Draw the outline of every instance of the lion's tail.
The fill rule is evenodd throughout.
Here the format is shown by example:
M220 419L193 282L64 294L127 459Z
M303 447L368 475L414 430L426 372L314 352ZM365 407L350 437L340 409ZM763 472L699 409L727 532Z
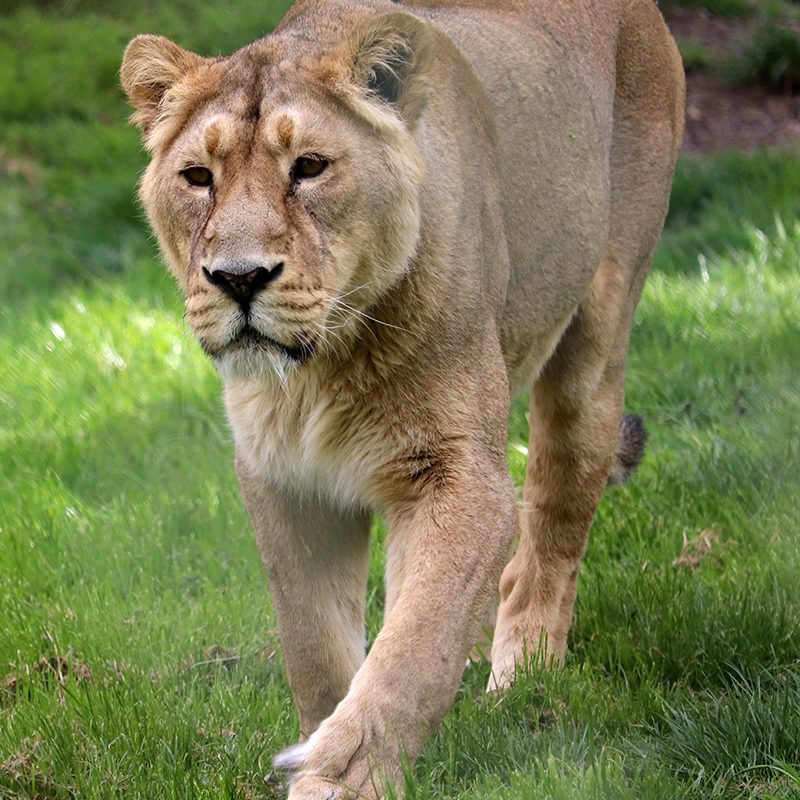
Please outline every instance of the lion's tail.
M647 432L644 426L643 420L639 415L629 414L622 417L620 421L618 436L614 457L608 479L609 484L623 484L640 464L644 455L647 438Z

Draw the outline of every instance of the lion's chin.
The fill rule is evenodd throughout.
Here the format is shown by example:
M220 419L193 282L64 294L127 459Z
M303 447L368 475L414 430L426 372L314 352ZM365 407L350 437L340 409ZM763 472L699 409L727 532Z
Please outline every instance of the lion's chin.
M276 381L284 384L290 375L309 359L314 351L313 343L289 346L248 329L242 333L221 351L212 355L216 366L224 380L247 379L254 379L266 382Z
M259 350L249 347L236 347L225 350L222 354L214 356L214 362L223 380L228 381L247 379L253 379L266 383L278 382L284 385L291 374L297 370L299 364L280 350L271 348Z

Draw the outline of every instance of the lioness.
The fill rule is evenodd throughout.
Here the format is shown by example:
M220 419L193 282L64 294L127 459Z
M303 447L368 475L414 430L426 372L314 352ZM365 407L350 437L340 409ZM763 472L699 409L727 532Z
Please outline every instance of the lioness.
M562 659L590 523L611 469L622 411L625 363L632 316L663 223L682 127L684 84L677 50L652 0L420 0L397 5L387 0L300 0L273 33L226 58L202 58L159 36L138 36L127 47L120 77L152 157L139 192L166 259L186 295L186 319L223 376L239 480L271 583L287 672L298 709L303 742L275 759L291 780L290 800L380 796L385 781L398 779L403 754L413 759L454 698L466 660L499 589L501 599L491 652L493 689L509 685L519 661L545 643L547 658ZM388 523L385 623L366 658L364 616L371 515L378 511ZM531 386L531 450L520 520L506 462L509 397ZM507 564L516 528L520 546Z

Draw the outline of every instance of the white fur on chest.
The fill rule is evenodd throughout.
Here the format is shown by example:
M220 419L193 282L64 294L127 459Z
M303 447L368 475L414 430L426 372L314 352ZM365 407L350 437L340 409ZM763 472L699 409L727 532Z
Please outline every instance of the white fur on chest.
M363 505L366 501L366 477L370 472L367 454L358 452L357 448L344 446L333 452L325 444L330 438L330 426L337 423L324 396L305 396L300 402L278 392L271 386L237 382L225 386L225 401L238 455L244 459L249 469L269 483L296 493L314 495L342 506Z

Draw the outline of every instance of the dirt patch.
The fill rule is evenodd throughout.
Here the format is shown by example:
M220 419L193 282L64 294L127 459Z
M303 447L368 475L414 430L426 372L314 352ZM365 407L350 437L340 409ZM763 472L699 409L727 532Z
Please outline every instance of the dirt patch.
M190 668L213 668L224 667L229 670L236 666L242 658L238 650L217 645L213 645L204 649L202 653L202 659L195 661L191 661Z
M678 40L690 39L718 54L734 55L752 31L752 21L748 19L726 18L715 16L705 9L680 6L669 6L661 10L674 37Z
M52 778L42 771L40 762L40 751L41 743L39 739L24 739L17 751L0 763L0 778L6 784L10 784L11 792L10 797L26 798L30 800L57 800L74 797L74 793L65 787L58 786ZM14 792L18 787L19 793Z
M21 780L32 774L34 758L39 748L41 742L37 739L25 739L19 750L11 755L4 761L0 765L0 775L16 780Z
M8 154L0 147L0 178L13 178L17 177L21 178L31 185L38 185L41 181L41 171L38 165L31 160L18 157L13 157Z
M720 533L717 528L710 528L703 531L693 539L688 539L684 533L681 555L673 561L673 568L687 568L693 571L698 570L703 562L711 557L719 545Z
M699 153L717 150L743 150L780 145L800 137L800 95L773 95L758 87L734 88L726 85L715 76L700 73L688 77L687 89L686 130L684 144L684 151Z
M65 656L55 652L40 657L35 663L25 666L20 670L7 674L0 682L0 704L13 703L27 688L35 682L55 687L59 695L59 699L63 702L63 690L69 680L80 682L92 681L93 676L89 666L76 657L70 648Z
M728 76L713 68L708 70L692 71L687 77L687 101L684 152L701 153L723 150L749 150L783 145L800 138L800 95L774 93L762 86L737 87ZM707 48L715 60L733 59L742 51L757 24L756 18L732 19L717 17L704 9L669 5L663 9L665 18L674 36L679 40L688 40Z

